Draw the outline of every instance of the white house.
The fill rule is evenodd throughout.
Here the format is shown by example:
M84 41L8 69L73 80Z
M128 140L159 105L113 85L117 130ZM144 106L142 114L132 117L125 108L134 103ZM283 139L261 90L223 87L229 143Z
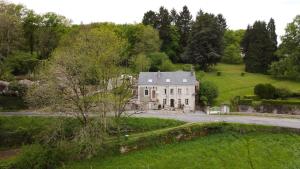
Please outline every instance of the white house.
M194 111L195 109L196 91L199 83L197 81L194 72L176 71L178 72L142 72L139 74L138 85L138 104L144 109L163 109L172 110L181 109L185 111Z

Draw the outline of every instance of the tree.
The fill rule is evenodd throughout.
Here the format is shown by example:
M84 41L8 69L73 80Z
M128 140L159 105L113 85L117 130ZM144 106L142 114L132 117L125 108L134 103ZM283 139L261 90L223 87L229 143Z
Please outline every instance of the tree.
M196 20L192 27L190 39L186 50L183 56L185 62L199 65L201 69L206 71L210 69L210 67L216 64L220 60L223 53L223 40L224 32L226 28L225 20L221 15L216 16L212 14L206 13L200 10L196 18Z
M161 43L158 32L150 26L138 25L137 24L137 29L133 36L134 40L134 43L130 45L134 46L133 47L133 50L132 55L136 55L142 53L147 54L155 52L159 52Z
M70 20L66 19L64 16L58 15L54 13L49 12L49 13L44 14L41 19L41 25L38 30L37 51L38 55L41 59L45 59L49 58L49 57L53 51L58 45L61 38L68 31L67 29L70 25Z
M276 60L275 52L276 48L274 46L274 40L273 38L272 40L270 35L274 36L273 33L273 29L269 29L272 31L270 33L268 29L267 30L267 26L265 22L257 21L252 25L254 26L248 26L244 37L241 44L242 46L242 50L245 56L244 59L245 64L245 68L247 72L266 73L271 63ZM269 23L270 27L271 27L272 23Z
M14 50L18 50L21 49L24 43L22 25L22 21L21 19L24 8L22 5L18 5L7 3L4 1L0 1L0 53L0 60L2 60L10 55Z
M151 63L151 60L144 54L141 54L137 55L137 57L133 59L134 65L134 69L136 73L142 72L149 71Z
M106 113L114 110L112 98L114 89L118 86L114 83L114 79L118 79L120 77L121 73L119 65L120 63L120 54L125 44L124 40L120 39L112 30L106 29L95 29L84 28L73 32L63 39L60 46L55 51L53 57L42 66L39 77L40 83L31 89L28 94L28 101L31 105L40 106L48 105L57 111L63 112L75 116L83 125L87 125L89 121L89 113L97 113L102 120L102 124L106 125ZM122 85L121 81L118 85Z
M31 10L27 10L23 19L23 26L24 34L28 47L29 50L32 55L36 49L38 37L38 30L41 25L41 16L38 15L34 13L35 12Z
M157 28L159 20L158 22L158 18L157 15L154 11L150 10L151 11L146 12L144 15L142 22L144 25L149 25L153 27L153 28Z
M150 58L151 62L150 70L148 70L154 72L159 71L172 71L173 69L173 65L169 58L168 57L165 53L157 52L153 53L152 53L147 56Z
M217 87L214 83L206 81L205 81L200 84L199 95L200 98L199 98L202 103L202 104L207 105L205 104L209 104L211 105L213 103L214 99L218 97L219 92Z
M179 14L178 19L177 17L176 27L179 33L180 37L179 43L180 47L179 46L180 53L184 53L183 52L187 45L192 25L192 15L191 15L189 10L187 6L184 6Z
M238 64L242 63L241 51L240 50L239 46L237 46L232 44L228 46L227 45L224 51L224 54L222 58L222 62L230 64Z
M224 50L224 54L221 61L225 63L234 64L238 64L242 63L242 59L241 50L240 44L245 32L244 30L235 30L237 31L231 30L226 30L224 36L224 44L225 48Z
M300 31L299 33L300 27L300 15L297 15L292 22L288 24L285 30L285 34L282 38L282 42L278 49L277 54L279 57L279 61L272 63L272 64L269 71L273 77L280 78L290 79L295 80L300 80L300 42Z
M176 24L178 20L178 15L175 9L173 8L170 12L171 23L172 25L176 25Z

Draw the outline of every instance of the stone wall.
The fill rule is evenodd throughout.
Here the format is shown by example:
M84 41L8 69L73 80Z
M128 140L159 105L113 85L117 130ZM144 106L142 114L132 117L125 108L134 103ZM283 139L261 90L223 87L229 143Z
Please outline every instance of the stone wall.
M256 107L247 105L239 105L238 108L239 112L256 113L266 113L283 114L287 114L300 115L300 106L298 105L261 105Z

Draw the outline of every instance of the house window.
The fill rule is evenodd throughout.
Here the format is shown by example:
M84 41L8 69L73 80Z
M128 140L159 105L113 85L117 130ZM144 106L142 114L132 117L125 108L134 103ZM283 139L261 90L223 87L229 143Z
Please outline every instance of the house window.
M170 89L170 94L173 95L174 93L174 89Z
M146 96L150 95L149 94L148 91L149 93L148 89L145 89L144 94Z
M167 94L167 89L164 89L164 93Z
M181 95L182 91L183 90L179 88L178 91L178 95Z
M184 81L186 84L187 80L188 79L183 79L183 83Z
M152 79L148 79L148 82L152 83L153 82Z
M185 104L188 105L189 103L189 99L185 99Z
M170 79L166 79L166 82L170 82Z
M166 105L166 99L163 99L163 105Z
M180 109L181 105L181 99L178 99L178 106Z

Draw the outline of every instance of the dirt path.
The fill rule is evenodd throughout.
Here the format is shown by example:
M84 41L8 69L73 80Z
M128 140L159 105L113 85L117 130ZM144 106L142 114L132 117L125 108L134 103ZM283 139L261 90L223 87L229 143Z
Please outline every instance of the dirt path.
M0 160L3 160L8 159L17 155L20 153L21 149L17 148L19 149L15 149L3 150L1 151L0 149Z

